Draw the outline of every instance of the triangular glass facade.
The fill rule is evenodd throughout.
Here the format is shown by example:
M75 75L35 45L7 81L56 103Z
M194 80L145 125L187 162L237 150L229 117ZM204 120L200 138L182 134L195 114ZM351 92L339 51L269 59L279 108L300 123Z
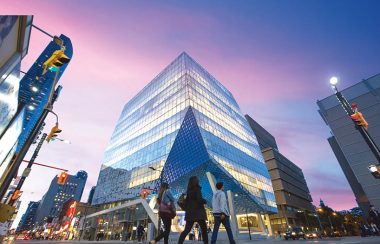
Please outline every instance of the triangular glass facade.
M142 187L154 187L163 169L163 179L171 184L178 194L186 188L187 180L191 175L196 175L200 178L205 196L210 203L212 193L205 172L209 172L218 180L223 180L227 188L239 195L238 209L251 209L255 211L276 212L276 206L270 178L255 136L244 117L231 93L186 53L183 53L175 60L129 102L125 105L105 153L102 167L93 199L93 204L99 204L129 199L139 196ZM154 172L149 167L159 169Z

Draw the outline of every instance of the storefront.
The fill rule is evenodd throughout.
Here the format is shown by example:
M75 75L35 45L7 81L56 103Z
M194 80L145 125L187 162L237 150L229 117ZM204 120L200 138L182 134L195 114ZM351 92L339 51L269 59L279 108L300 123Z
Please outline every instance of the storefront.
M158 215L156 210L151 207L154 203L155 199L151 199L149 205L146 200L141 199L137 199L114 207L97 212L86 217L82 239L87 240L112 240L129 241L137 239L137 227L141 224L145 229L145 233L148 238L154 236L157 232ZM244 235L252 234L271 235L271 229L268 215L263 215L256 213L245 213L247 214L236 215L237 227L237 233ZM171 232L174 234L182 232L186 223L184 211L177 211L177 216L173 219ZM208 229L212 230L214 221L212 213L210 209L206 208ZM220 230L221 232L225 231L221 224Z

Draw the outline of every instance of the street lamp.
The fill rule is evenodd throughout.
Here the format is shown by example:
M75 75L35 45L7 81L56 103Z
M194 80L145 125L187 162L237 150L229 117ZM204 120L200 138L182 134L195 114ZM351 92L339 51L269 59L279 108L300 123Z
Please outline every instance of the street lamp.
M57 137L52 140L58 140L62 142L67 144L71 144L71 141L65 139L57 138Z
M160 185L162 185L163 180L162 176L163 178L163 170L161 170L157 169L152 166L149 166L148 168L154 171L156 171L161 172L160 177Z
M157 171L162 172L162 170L159 170L153 167L154 166L149 166L148 168L154 171Z
M154 171L156 171L161 172L160 177L160 187L162 186L163 180L163 169L161 170L154 168L156 167L150 166L148 168ZM160 231L161 227L161 218L158 214L158 225L157 223L158 228L158 232Z
M315 211L318 222L320 226L320 228L323 234L324 230L319 217L318 212L323 212L323 209L321 208L316 208L314 207L316 211Z
M376 179L380 179L380 165L370 165L368 168L371 173Z
M344 96L338 90L336 85L338 82L338 78L334 76L330 78L330 83L335 94L339 102L342 106L346 112L351 118L354 122L356 129L358 130L378 161L377 165L372 165L368 167L368 168L371 173L376 179L380 179L380 169L379 171L380 163L380 149L379 149L374 141L369 134L366 128L369 125L365 121L363 116L357 111L357 107L351 106ZM362 124L362 121L356 121L356 117L359 113L361 118L361 119L358 120L364 120L365 124Z

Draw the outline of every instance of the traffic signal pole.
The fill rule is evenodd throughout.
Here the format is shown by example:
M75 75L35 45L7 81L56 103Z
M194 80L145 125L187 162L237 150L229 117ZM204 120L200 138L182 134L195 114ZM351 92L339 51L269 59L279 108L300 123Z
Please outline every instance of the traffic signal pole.
M379 165L380 161L380 150L366 129L362 126L355 124L356 129L358 130L375 156L378 162L375 164ZM333 86L334 91L337 98L349 116L353 115L355 113L351 106L344 96L338 91L336 86Z
M52 94L57 92L58 88L55 91L54 89L57 82L57 75L56 75L53 83L51 93L49 94L49 98L48 102L43 111L32 131L27 138L23 146L20 150L15 156L10 164L10 168L6 174L3 182L0 186L0 199L4 198L9 186L11 183L13 178L16 176L18 169L27 153L34 140L39 132L41 127L49 112L52 112L53 105L57 98L58 97Z
M31 169L32 166L34 162L37 157L41 147L42 147L43 142L44 142L47 135L48 134L44 133L41 138L27 166L24 170L21 177L19 182L14 191L15 192L18 190L20 190L26 178L27 177L29 176ZM15 201L16 200L10 200L9 205L13 205Z
M0 186L0 199L2 199L5 195L12 180L16 175L19 167L21 164L23 159L26 155L30 147L37 135L49 111L49 109L45 108L42 113L40 117L32 131L29 135L26 141L23 146L17 154L13 159L10 165L11 168L5 176L3 183Z

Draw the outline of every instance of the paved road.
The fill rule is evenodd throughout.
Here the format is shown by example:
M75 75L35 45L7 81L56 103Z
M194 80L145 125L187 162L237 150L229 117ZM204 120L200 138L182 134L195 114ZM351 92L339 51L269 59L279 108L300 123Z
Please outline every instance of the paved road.
M344 238L331 238L319 240L298 240L294 241L288 240L290 241L280 240L271 240L271 239L259 241L258 240L248 241L240 241L242 240L237 241L237 244L269 244L274 243L272 244L290 243L288 244L295 243L293 244L302 243L313 243L332 244L336 243L341 244L358 244L362 243L375 244L380 244L380 237L368 237L364 238L358 237L346 237ZM74 241L17 241L14 243L19 244L66 244L87 243L98 244L133 243L134 242L107 241L102 241L98 242L94 241L88 242L90 241L80 241L82 242ZM204 242L196 242L188 241L184 244L201 244ZM228 244L228 241L217 241L217 244ZM174 241L170 244L176 244ZM164 243L160 242L159 244Z

